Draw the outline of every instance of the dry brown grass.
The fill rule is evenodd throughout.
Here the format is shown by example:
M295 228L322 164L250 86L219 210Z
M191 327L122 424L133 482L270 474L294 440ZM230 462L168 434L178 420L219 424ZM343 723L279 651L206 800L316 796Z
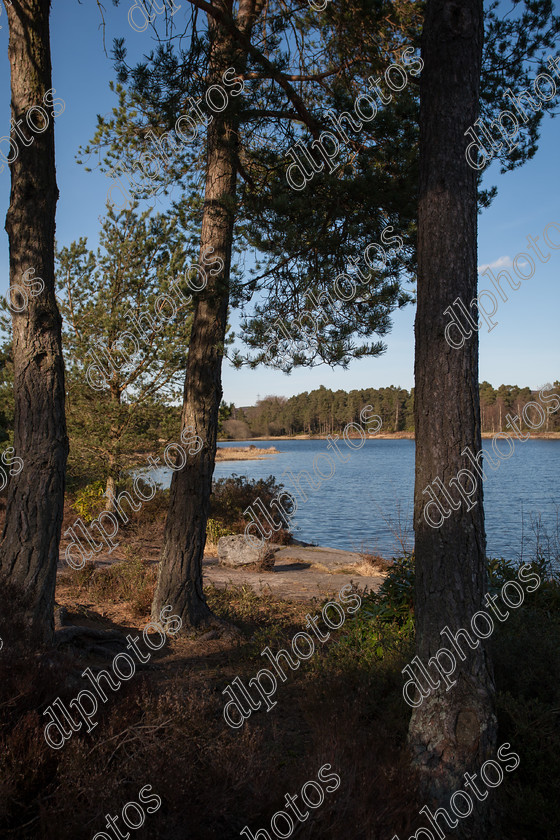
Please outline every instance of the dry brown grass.
M137 800L139 789L150 783L163 804L133 836L139 840L237 840L243 827L269 831L272 815L283 808L285 793L297 794L325 763L342 778L339 790L325 796L324 804L293 833L300 840L340 840L349 836L358 840L385 840L396 835L405 840L421 825L415 778L409 769L406 742L409 709L402 701L402 668L409 658L398 651L378 662L362 657L357 623L341 628L338 652L328 644L280 683L274 698L278 704L268 713L260 709L238 730L231 730L223 720L224 690L238 675L246 686L264 664L260 654L266 644L274 651L289 647L293 636L304 627L306 613L317 614L318 602L294 603L256 594L248 586L205 589L213 612L241 628L241 639L177 638L153 655L148 671L138 672L100 707L92 734L75 733L60 751L53 750L45 743L43 710L59 696L67 703L90 684L79 676L86 666L110 668L110 662L96 660L76 649L31 653L20 646L19 593L12 591L0 592L3 605L0 633L5 643L0 655L0 838L23 840L89 840L105 828L105 814L120 815L124 803ZM118 628L125 632L142 625L132 591L151 584L152 570L133 558L120 569L120 581L110 569L62 576L56 599L67 605L73 621L101 628ZM521 752L532 737L533 765L544 752L547 768L554 766L555 720L527 701L524 687L514 703L503 694L501 715L509 728L503 733ZM534 655L525 669L514 668L542 629L542 615L534 614L530 628L522 629L531 614L526 612L505 651L499 651L497 674L503 682L511 673L531 686L549 679L551 699L554 695L556 637L552 637L540 660ZM538 816L525 817L531 827L548 806L534 794L525 752L518 776L490 794L504 804L519 799L520 774L529 772L521 791ZM512 820L503 834L492 835L492 840L545 840L547 833L521 829ZM516 739L520 719L524 738ZM379 644L364 637L363 645ZM536 670L523 677L530 664Z
M133 551L127 551L128 559L101 568L90 561L81 570L69 569L59 576L60 585L66 596L78 601L86 596L89 602L96 604L112 605L125 602L129 605L133 615L138 617L149 614L157 577L157 568L155 564L145 561Z
M58 752L50 748L43 739L44 709L58 696L67 704L88 683L79 676L86 665L110 668L110 664L87 659L80 651L31 653L19 646L18 592L0 592L4 606L0 627L5 644L0 654L0 837L12 840L88 840L105 829L105 814L120 815L124 804L137 799L139 790L148 783L163 802L133 838L153 840L237 840L246 825L254 835L261 827L269 832L272 815L283 808L285 793L295 794L328 763L342 782L305 824L298 824L293 836L301 840L340 840L349 836L358 840L386 840L391 837L408 838L421 824L415 778L409 769L405 744L409 711L401 697L403 661L396 655L374 666L364 666L352 643L353 657L331 656L328 644L278 686L272 711L255 711L240 730L232 730L223 722L224 689L238 675L246 686L263 664L260 653L266 643L275 651L289 647L291 638L305 623L305 614L318 612L318 603L290 603L256 594L247 587L207 588L207 597L214 612L242 628L242 640L178 638L153 655L154 670L138 673L102 704L90 736L78 731ZM141 622L134 618L135 605L124 599L126 586L103 602L107 578L91 576L61 585L56 597L74 598L73 617L103 627L119 626L125 632ZM538 835L510 825L502 836L512 840L543 840L547 832ZM534 732L536 753L555 735L539 734L528 715L527 738ZM507 783L491 794L499 800ZM538 798L533 805L540 812L544 809Z
M371 574L377 572L386 572L392 565L392 561L387 560L377 553L368 551L367 549L363 549L359 553L361 562L359 567L356 568L362 574ZM365 571L361 571L362 568Z
M253 445L241 447L218 447L216 454L216 461L229 461L252 460L262 460L275 454L279 454L279 450L274 447L264 448L257 448Z
M67 703L89 684L78 675L87 665L110 668L110 662L96 662L73 648L66 654L46 652L38 656L16 654L11 640L0 656L0 836L20 840L87 840L105 828L105 814L120 815L123 804L137 799L139 789L149 783L164 802L134 837L203 840L237 840L244 826L269 829L272 815L284 807L284 794L298 794L306 781L316 778L318 769L327 762L342 779L341 787L298 830L297 837L333 840L350 834L359 840L387 837L409 823L411 782L401 752L405 732L386 732L382 705L374 712L361 704L365 698L335 672L327 683L304 663L277 691L278 705L269 713L255 712L240 731L231 730L223 721L224 688L239 674L246 685L262 665L260 641L249 643L255 632L266 632L274 650L287 643L305 622L305 614L317 604L293 604L259 596L243 586L226 590L207 590L214 611L241 627L246 641L176 639L153 657L154 671L139 672L101 705L92 734L75 733L60 751L51 750L43 738L43 711L58 695ZM150 574L138 569L119 585L112 570L66 574L57 596L73 606L72 619L126 630L138 622L136 602L124 599L134 582L145 583ZM114 617L121 608L120 624Z

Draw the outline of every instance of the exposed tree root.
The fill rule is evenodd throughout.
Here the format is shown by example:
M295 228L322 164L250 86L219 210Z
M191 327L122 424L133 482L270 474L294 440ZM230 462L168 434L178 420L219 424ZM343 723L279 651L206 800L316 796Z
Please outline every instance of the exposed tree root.
M196 638L197 641L205 641L218 638L225 639L238 639L242 638L242 632L236 625L209 612L207 616L200 620L195 627L187 628L185 634L189 637Z

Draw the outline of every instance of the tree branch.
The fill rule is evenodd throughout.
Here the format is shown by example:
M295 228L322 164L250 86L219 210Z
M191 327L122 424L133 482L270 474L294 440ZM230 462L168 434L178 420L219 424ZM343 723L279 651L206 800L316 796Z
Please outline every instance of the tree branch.
M204 11L222 25L244 48L251 57L263 66L268 73L268 77L275 81L284 91L299 115L303 123L308 127L314 138L319 136L321 129L320 125L306 107L303 101L292 86L287 76L279 70L251 43L249 38L238 29L233 18L229 15L222 14L219 10L204 0L188 0L191 4Z

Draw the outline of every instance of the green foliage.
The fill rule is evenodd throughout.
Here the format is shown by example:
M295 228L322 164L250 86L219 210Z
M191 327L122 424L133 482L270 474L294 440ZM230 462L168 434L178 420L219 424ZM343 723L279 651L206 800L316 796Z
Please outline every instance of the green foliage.
M77 491L76 497L72 505L73 509L83 518L85 522L90 523L104 507L104 483L98 480Z
M530 572L537 574L542 581L535 593L531 593L531 598L542 604L550 599L552 608L560 606L560 602L555 600L560 594L560 586L558 586L558 574L555 570L554 561L549 558L545 558L542 554L538 554L530 563L525 564ZM499 594L502 587L507 581L518 580L519 563L503 558L487 558L488 582L488 591L492 594Z
M500 742L508 741L520 757L520 765L504 793L507 797L506 808L510 825L515 827L523 837L554 837L560 822L560 803L557 792L560 775L560 729L559 725L560 703L560 580L557 573L546 576L541 562L531 564L532 570L541 575L542 582L537 590L527 595L522 607L510 610L506 621L497 625L491 639L491 649L498 695L497 702ZM503 575L504 582L509 579L510 571L507 567Z
M333 170L318 172L304 191L292 190L286 180L286 163L296 141L306 144L324 128L333 129L326 115L350 113L372 79L402 56L405 43L415 52L420 46L424 4L409 0L328 4L324 14L311 11L308 5L261 4L256 7L251 48L245 49L243 95L230 97L221 118L235 123L240 165L237 202L233 190L220 198L223 205L235 209L233 251L255 251L255 266L230 279L231 303L242 311L240 335L250 352L235 348L231 358L235 365L265 363L290 371L294 366L324 363L347 366L351 359L379 355L386 347L380 339L390 331L392 312L414 299L406 283L415 279L418 152L419 78L412 70L403 90L376 104L375 120L346 121ZM114 50L119 81L117 105L108 119L99 117L96 135L86 153L102 151L101 167L106 170L123 165L138 181L136 195L144 197L176 187L182 190L183 217L196 228L203 212L202 185L205 179L207 133L200 122L191 143L177 141L176 123L190 97L200 97L210 80L209 48L216 36L196 14L191 20L190 38L163 42L134 66L129 63L123 37L116 40ZM515 3L515 15L491 1L485 15L486 40L481 91L483 118L489 122L504 108L504 91L510 83L520 90L528 87L553 45L560 26L550 1ZM515 150L504 144L500 159L505 168L515 167L534 155L543 108L521 125ZM320 324L316 342L302 341L284 357L278 351L277 318L291 322L304 316ZM151 180L138 174L138 154L153 150L154 137L167 137L165 163ZM393 230L402 244L390 247L366 278L363 274L365 249ZM323 307L340 275L355 288L350 297ZM288 81L294 66L299 68L297 95ZM487 204L495 190L481 192L481 204ZM278 73L289 72L284 84L278 84ZM232 6L230 26L235 27L237 13Z
M335 664L342 668L369 667L378 662L392 662L397 658L406 657L412 649L414 640L412 614L406 621L389 619L390 604L381 605L374 594L364 599L361 608L353 617L349 616L340 631L338 639L325 650L329 665ZM389 607L384 614L379 606Z
M485 7L485 31L480 106L482 123L487 126L496 118L497 113L510 107L505 95L509 88L516 94L532 88L533 81L540 73L549 71L545 59L552 54L558 54L558 37L560 30L560 19L551 0L513 0L512 7L507 8L497 0L491 0ZM509 144L504 144L496 156L500 160L501 173L517 168L533 157L538 149L539 129L547 111L554 113L554 108L543 107L534 112L529 108L520 124L514 148Z
M233 534L231 530L222 526L218 520L211 518L209 518L207 522L206 533L207 540L213 544L217 544L219 540L222 536L227 536Z
M385 580L375 595L371 597L373 601L373 611L378 620L384 624L394 624L408 632L413 632L415 569L414 554L394 559L386 574Z
M349 145L341 143L341 166L334 174L320 173L302 196L289 187L285 178L287 152L298 138L307 142L310 125L333 129L323 114L330 107L338 113L353 107L353 99L367 89L367 77L385 69L411 38L418 40L421 23L420 7L412 0L396 5L387 1L364 4L359 48L344 31L345 47L352 59L341 58L338 41L348 15L344 10L330 10L326 16L310 13L309 6L284 8L275 4L258 7L253 31L258 34L246 59L244 96L232 97L222 118L238 120L242 179L238 183L238 201L232 194L221 196L223 205L235 207L234 251L257 250L257 264L231 278L232 305L243 309L242 338L262 354L264 332L279 312L284 319L302 314L306 289L330 290L337 275L347 270L350 257L362 257L365 245L378 239L389 221L404 238L403 259L395 260L391 254L386 272L379 270L368 285L359 280L359 298L341 308L335 305L321 334L321 359L344 364L351 358L383 351L383 343L369 340L374 332L382 336L390 327L390 312L410 298L399 283L403 268L414 271L417 149L417 92L407 89L388 107L381 106L375 126L352 131ZM123 38L114 42L120 85L113 87L119 99L109 118L99 118L96 134L84 153L99 152L101 169L134 171L135 194L141 198L176 187L184 192L185 215L199 224L203 205L200 193L205 174L207 133L201 123L193 142L168 142L165 164L151 181L138 173L137 156L151 148L150 132L176 141L175 123L191 97L200 97L209 82L204 16L194 17L189 41L174 40L148 54L137 67L128 64ZM293 94L291 86L278 85L277 75L293 65L307 69ZM294 108L305 110L305 120L293 119ZM349 163L359 148L358 170ZM257 302L253 313L247 307L252 297ZM297 364L308 364L304 352ZM364 30L372 33L365 43ZM200 108L208 111L203 97ZM308 214L310 200L315 212Z
M171 416L177 418L175 435L179 430L177 411L169 406L180 394L192 318L192 301L185 292L188 270L185 237L177 214L140 212L135 204L130 208L116 212L110 205L101 222L100 246L95 253L87 249L87 241L84 237L57 252L57 285L58 301L63 320L63 348L67 373L67 421L70 440L69 474L74 485L97 478L118 480L122 469L133 465L134 455L144 443L152 452L155 439L168 436L161 431ZM170 295L161 314L157 302L165 294Z
M338 664L352 667L361 662L371 663L375 660L382 660L389 654L401 654L412 647L414 640L415 559L413 554L394 559L379 590L363 597L361 607L353 619L347 618L336 643L328 648L329 662L334 657ZM542 558L538 558L528 565L531 572L537 573L541 579L541 586L529 596L531 600L519 612L527 615L552 616L560 629L560 581L558 575L551 572L550 563ZM489 592L497 595L506 581L517 579L518 564L503 558L488 559ZM511 616L501 632L505 639L519 637L519 630ZM549 638L543 641L543 655L541 661L543 668L548 658ZM551 683L547 676L540 681L541 689ZM534 633L538 636L538 622L530 618L534 623ZM506 671L513 669L513 661L507 665ZM519 621L516 611L512 611L514 618ZM524 644L530 645L528 636ZM560 674L560 659L557 667Z
M374 411L383 421L382 431L413 431L413 394L404 389L395 387L358 389L347 392L341 389L335 391L321 386L315 390L295 395L289 398L268 396L245 410L243 414L253 434L262 436L275 435L294 435L304 433L324 435L328 433L341 432L349 422L361 424L360 411L366 405L371 405ZM236 416L241 417L241 411L236 409Z
M219 407L218 416L218 434L220 437L223 433L223 426L224 422L231 418L234 408L234 403L227 404L224 400L222 400Z
M407 655L412 650L414 639L414 617L413 606L414 584L414 559L411 555L394 559L380 590L362 596L361 608L352 616L348 616L335 642L324 649L328 664L322 663L319 668L329 667L334 663L339 667L347 669L371 667L373 663L387 660L387 664Z
M501 557L502 558L487 558L487 568L490 591L497 590L507 581L517 579L517 565L512 560Z

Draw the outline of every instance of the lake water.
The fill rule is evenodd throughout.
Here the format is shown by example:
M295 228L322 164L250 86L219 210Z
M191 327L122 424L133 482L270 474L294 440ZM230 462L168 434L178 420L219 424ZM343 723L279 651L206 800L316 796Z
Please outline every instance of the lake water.
M385 440L367 439L361 449L351 450L342 440L338 443L343 457L350 456L346 464L335 457L336 470L330 479L324 481L318 489L310 490L305 479L302 486L308 498L305 503L298 501L298 511L291 523L296 537L302 540L341 549L358 550L363 546L388 558L399 550L398 534L405 539L409 548L413 546L412 522L415 442L408 440ZM530 555L535 543L535 517L551 538L558 537L560 501L558 477L560 473L560 440L529 440L523 443L516 441L515 451L509 460L503 460L496 471L487 470L488 476L484 483L484 498L488 556L502 556L517 560ZM314 478L313 459L321 453L333 455L327 448L326 440L259 441L254 443L259 447L275 446L281 453L263 461L219 462L213 477L220 478L235 474L257 479L273 475L291 491L289 480L281 474L288 470L296 474L306 469ZM152 473L165 487L169 486L171 471L165 469ZM318 466L326 477L330 472L329 463L320 458ZM235 442L220 442L220 446L240 446ZM491 446L491 441L482 441L485 450Z

